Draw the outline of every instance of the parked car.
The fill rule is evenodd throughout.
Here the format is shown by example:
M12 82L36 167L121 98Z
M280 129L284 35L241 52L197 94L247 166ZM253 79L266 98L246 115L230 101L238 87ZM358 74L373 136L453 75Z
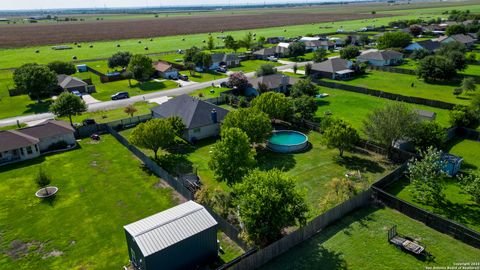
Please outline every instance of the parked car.
M186 81L190 80L189 79L189 77L187 75L179 74L178 78L181 80Z
M226 67L219 67L216 71L220 73L226 73L228 71Z
M111 96L111 99L114 100L124 99L129 98L129 96L128 92L119 92Z
M220 85L221 87L226 88L232 88L228 81L224 82L221 82Z
M273 56L269 56L267 59L268 61L277 62L278 60L279 59Z
M93 125L97 123L96 122L94 119L88 118L86 120L85 118L82 122L83 125L85 126L89 125Z
M71 92L73 94L81 98L82 98L82 93L78 92L80 91L75 90Z

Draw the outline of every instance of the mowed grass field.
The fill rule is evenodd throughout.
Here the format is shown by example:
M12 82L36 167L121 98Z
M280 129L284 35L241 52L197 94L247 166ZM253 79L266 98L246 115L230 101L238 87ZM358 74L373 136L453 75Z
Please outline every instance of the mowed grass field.
M171 189L159 184L159 179L144 169L140 162L124 147L109 135L103 135L99 142L93 142L88 139L81 140L79 149L0 167L0 191L3 195L0 199L0 227L1 243L0 264L2 269L118 269L129 262L123 226L173 206L179 202ZM40 167L54 179L51 184L58 187L59 191L54 200L41 200L35 197L35 193L38 189L34 181Z
M453 95L453 89L460 86L460 82L434 83L427 83L413 75L402 74L378 71L369 71L364 75L358 76L348 80L340 81L328 79L321 79L323 80L340 84L344 84L367 88L408 96L418 97L446 102L450 103L466 105L470 103L470 97L466 95L461 96L458 98Z
M162 37L157 37L150 41L150 36L143 39L134 39L102 42L93 42L86 44L79 44L83 47L70 50L56 51L51 49L51 46L41 46L12 49L0 49L0 67L5 68L12 68L28 62L47 63L53 60L57 60L70 61L74 55L81 61L87 59L107 58L116 51L129 51L133 53L153 53L188 48L195 45L200 46L208 37L208 33L202 34L182 35ZM412 15L410 10L400 10L396 13L399 16L392 16L381 18L357 20L300 25L277 27L255 29L234 31L218 32L212 33L218 44L221 41L215 37L231 34L236 38L240 38L250 31L258 36L282 36L291 37L314 33L320 34L333 32L340 28L347 30L357 30L362 27L370 25L385 25L394 20L418 18L420 15L426 18L440 16L443 11L453 9L463 10L468 9L472 11L480 9L480 5L459 5L458 7L426 8ZM145 46L149 47L149 51L145 51ZM94 48L88 48L91 43ZM36 49L41 52L35 53ZM137 42L142 41L141 45ZM118 43L121 47L117 48Z
M361 132L363 126L363 122L372 111L377 108L381 108L389 104L396 102L386 99L358 93L342 90L323 87L320 87L319 93L327 93L330 95L325 98L317 99L319 106L316 115L317 118L325 117L325 113L330 112L332 117L334 117L342 119L350 123L356 129ZM437 108L414 104L404 103L405 105L414 109L418 109L431 111L437 113L436 121L446 128L449 127L449 111Z
M466 262L477 263L480 256L480 250L465 244L451 237L436 231L398 212L388 208L367 207L354 212L346 217L322 230L319 234L283 254L261 268L263 270L285 270L294 269L298 270L323 269L347 269L352 270L375 269L395 270L400 269L422 270L435 267L454 267L454 263ZM387 238L387 231L396 224L398 233L412 237L426 244L426 248L433 256L433 261L422 261L388 243Z
M300 153L290 154L281 154L272 152L266 149L256 152L257 167L262 170L277 168L284 171L297 180L297 187L306 191L312 219L320 213L320 202L329 190L324 186L335 177L343 177L349 171L360 171L363 178L372 183L390 171L394 167L385 160L383 156L371 153L362 153L358 152L346 153L343 159L338 158L338 149L328 149L322 143L321 135L316 132L309 132L307 135L312 148ZM217 188L229 191L231 187L214 179L214 172L207 166L211 156L211 149L216 139L206 139L193 145L183 144L168 152L163 152L160 161L162 167L182 173L197 172L203 184L212 189ZM128 137L132 130L121 131L123 136ZM153 151L143 150L148 155L153 156Z

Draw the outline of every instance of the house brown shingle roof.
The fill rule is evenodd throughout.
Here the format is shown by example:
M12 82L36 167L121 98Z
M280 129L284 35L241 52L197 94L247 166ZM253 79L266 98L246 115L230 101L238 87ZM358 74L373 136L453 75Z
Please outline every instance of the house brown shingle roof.
M389 60L394 59L403 58L403 54L395 51L390 50L387 50L383 51L372 51L361 55L357 57L357 59L374 60Z
M58 85L62 88L65 89L76 87L84 87L88 85L88 84L81 80L81 79L67 75L61 74L57 76Z
M53 120L49 120L35 126L20 129L17 131L38 139L55 136L72 133L76 130L68 124L70 123L59 121Z
M172 68L172 65L166 62L160 61L156 62L154 62L153 65L154 69L162 73L167 71Z
M313 64L312 66L312 70L317 71L333 73L344 70L349 70L350 68L350 62L347 60L339 58L333 58L322 62Z
M0 152L4 152L7 151L21 148L34 145L38 143L39 139L33 137L15 130L8 130L6 131L0 131Z

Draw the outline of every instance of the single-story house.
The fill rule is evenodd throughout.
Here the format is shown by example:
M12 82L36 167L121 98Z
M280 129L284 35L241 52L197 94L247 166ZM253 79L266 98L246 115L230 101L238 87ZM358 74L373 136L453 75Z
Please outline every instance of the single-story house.
M400 64L403 60L404 55L401 53L395 51L389 50L384 50L380 51L374 51L363 54L357 57L357 61L360 62L366 62L371 65L374 66L387 66Z
M278 73L274 74L263 76L256 78L250 78L248 82L252 85L250 87L256 91L258 95L258 89L260 84L265 85L269 90L283 93L287 92L292 85L296 83L300 79L296 78L287 76L283 74ZM247 92L249 92L247 88Z
M186 128L182 136L186 140L190 142L206 138L218 136L220 132L220 124L228 112L228 110L210 103L185 94L183 94L160 105L150 109L153 118L167 118L177 116L181 118Z
M455 34L457 35L447 36L443 36L438 38L438 42L439 42L442 44L446 44L452 42L459 42L465 45L465 47L470 48L473 46L476 41L472 36L463 34Z
M51 146L64 141L67 145L75 145L76 141L74 135L75 129L69 125L71 124L61 121L49 120L38 125L16 130L12 130L0 131L0 165L34 158L49 150Z
M169 63L164 61L158 61L153 63L153 66L155 70L155 76L160 77L166 79L177 79L179 75L179 73L177 69L173 67L174 66Z
M270 37L266 38L266 43L271 44L276 44L285 40L285 37L277 36L279 37Z
M78 78L63 74L59 74L61 75L57 75L57 79L59 87L65 91L71 92L74 91L79 91L80 93L84 93L88 92L88 84L82 80Z
M202 269L200 267L213 261L218 256L218 244L217 239L218 223L203 206L193 201L189 201L153 215L130 224L124 226L129 256L130 261L135 269L143 270L166 269L172 270L191 269Z
M436 119L436 115L438 115L434 112L428 111L427 110L415 109L414 111L417 113L420 119L420 120L425 121L432 121Z
M441 159L445 164L441 171L445 172L448 176L455 176L460 170L463 159L460 157L447 153L443 153Z
M352 77L354 74L354 70L351 69L352 65L352 62L341 58L332 58L325 61L318 63L314 63L312 66L312 76L316 78L321 78L321 77L325 78L336 79L344 79Z
M422 40L424 41L419 41L412 43L406 47L404 49L407 51L413 51L422 49L426 50L430 52L434 52L435 50L439 49L441 45L440 42L431 40Z
M299 42L305 42L303 43L310 41L317 41L321 39L321 38L317 36L312 37L304 36L306 37L301 37L299 40Z
M270 57L283 57L289 54L288 46L287 48L285 47L275 46L273 47L267 48L263 48L254 52L253 53L256 59L266 60Z
M212 65L208 68L211 70L215 70L222 66L229 67L236 67L240 65L240 59L237 54L229 54L217 53L211 55L212 61Z
M343 46L345 44L345 40L341 38L337 37L332 37L328 38L329 41L335 43L335 46Z
M336 45L334 42L326 40L315 40L313 41L306 41L304 42L307 51L315 51L321 48L325 49L326 50L334 50L336 46Z

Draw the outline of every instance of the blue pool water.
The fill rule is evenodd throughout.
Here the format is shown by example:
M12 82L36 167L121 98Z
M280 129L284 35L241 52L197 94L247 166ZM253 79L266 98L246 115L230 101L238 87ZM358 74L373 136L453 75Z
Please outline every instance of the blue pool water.
M308 137L302 133L296 131L286 130L281 130L279 131L274 131L272 135L268 141L268 146L272 151L284 153L288 153L301 151L306 148L308 141Z

